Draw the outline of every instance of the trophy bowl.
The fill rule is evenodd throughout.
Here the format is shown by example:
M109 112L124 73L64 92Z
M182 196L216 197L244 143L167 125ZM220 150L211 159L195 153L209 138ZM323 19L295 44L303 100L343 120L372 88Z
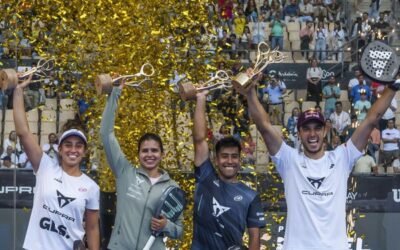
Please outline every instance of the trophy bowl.
M247 73L241 72L235 76L233 77L232 82L233 87L240 93L244 93L247 88L251 85L252 80L250 76Z
M18 82L18 77L16 71L13 69L4 69L0 71L0 86L3 91L7 89L14 88L17 86Z
M102 74L97 76L96 77L95 82L95 86L97 94L98 95L107 94L111 93L113 85L113 80L109 74Z
M195 100L196 98L196 93L197 93L196 89L193 85L192 82L187 81L185 82L180 82L178 83L179 91L180 96L183 101L191 100Z

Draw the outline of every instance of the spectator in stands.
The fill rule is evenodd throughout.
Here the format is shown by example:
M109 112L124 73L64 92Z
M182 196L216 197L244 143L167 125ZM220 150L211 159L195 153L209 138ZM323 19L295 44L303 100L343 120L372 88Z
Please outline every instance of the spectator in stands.
M270 18L269 22L270 21L274 20L278 15L280 20L282 16L282 12L281 3L278 1L280 0L272 0L270 6L271 4L271 13Z
M328 20L331 22L339 22L341 18L341 4L336 0L332 0L331 4L326 6L327 13L328 15Z
M376 163L373 157L369 155L367 150L365 150L363 156L362 156L356 161L355 166L352 172L354 174L369 174L371 173L373 168L377 167L376 164Z
M348 85L348 98L351 102L351 92L353 87L359 84L358 76L362 73L360 69L361 68L356 67L353 69L354 73L354 78L350 79Z
M392 165L394 173L400 173L400 159L398 158L397 158L392 161Z
M249 27L245 25L243 34L240 36L239 41L239 48L238 52L242 59L246 58L247 59L246 55L248 55L248 51L250 50L251 46L252 38L252 34Z
M385 85L376 81L372 81L371 84L370 88L371 90L371 104L373 104L377 99L379 95L383 92Z
M318 26L314 33L315 43L315 55L316 59L322 61L320 62L324 62L326 58L327 42L329 34L327 29L324 27L324 23L322 22L318 22Z
M324 115L326 117L330 117L330 116L335 110L335 105L336 101L340 98L340 89L337 84L335 76L330 76L328 82L328 84L322 89L323 99L325 100Z
M310 0L303 0L303 2L300 2L299 5L299 21L303 22L307 22L308 25L308 22L313 22L313 16L314 12L312 3L310 3Z
M1 158L2 160L1 168L4 169L12 169L17 168L17 165L12 162L10 156L5 156Z
M338 100L335 104L335 112L332 113L329 117L332 122L333 127L335 128L339 135L342 143L345 141L347 131L351 124L350 114L344 111L343 112L342 102Z
M297 20L300 14L300 10L296 0L290 0L290 4L286 5L286 6L283 10L283 16L286 23L291 22L297 22Z
M332 139L332 142L329 144L327 144L329 149L332 150L336 149L337 147L341 145L342 142L341 141L340 136L336 135L334 135Z
M300 47L302 56L305 57L306 60L309 60L309 55L310 45L313 41L314 30L313 29L313 22L309 21L308 21L304 27L300 30L299 34L301 42Z
M17 166L19 163L19 156L20 154L16 152L14 148L10 145L5 149L0 158L9 157L10 160L12 164Z
M371 2L369 8L369 16L374 19L378 18L378 15L380 7L380 0L371 0Z
M222 25L225 29L227 27L231 33L233 31L232 27L233 15L233 1L231 0L219 0L218 2L219 6L218 7L219 11L219 15L220 19L222 21Z
M22 151L21 146L21 145L17 136L15 130L13 130L9 132L9 137L4 140L3 145L3 151L6 151L9 146L11 146L12 150L17 152L18 153Z
M267 86L264 90L264 94L268 94L268 112L270 116L271 120L272 125L283 125L283 99L282 95L286 93L287 89L285 84L284 82L280 80L279 76L276 71L270 71L269 74L270 79Z
M353 114L351 116L351 125L348 127L345 140L346 141L350 138L351 138L352 135L359 125L359 123L357 119L357 115Z
M367 100L370 100L371 96L371 91L365 79L363 74L359 74L361 75L358 75L358 84L352 88L351 93L351 101L354 105L359 99L360 101L361 94L362 92L366 94L367 98Z
M326 22L327 20L327 11L325 7L322 2L322 0L315 0L314 3L314 10L313 8L314 14L314 21L317 23L322 22Z
M373 27L375 37L374 35L374 39L377 40L381 40L387 43L388 41L388 36L390 32L391 28L389 23L386 21L385 20L384 16L384 12L380 12L379 16L379 20L377 21Z
M392 120L395 125L396 123L396 118L395 113L398 107L396 98L393 98L389 107L383 115L379 122L379 127L380 131L381 131L387 128L388 121L391 120Z
M242 9L237 9L237 16L233 19L234 29L234 35L235 33L238 38L241 38L244 32L246 24L246 19L245 17Z
M257 22L259 18L258 17L258 13L256 5L255 0L249 0L246 7L245 11L245 15L247 19L248 22Z
M360 100L357 101L354 106L355 113L357 114L357 119L360 124L364 119L365 119L368 112L371 107L371 104L367 97L366 93L363 90L360 94Z
M252 44L253 48L257 48L257 46L260 42L264 42L267 40L267 36L266 31L267 23L264 22L264 18L263 15L260 15L258 21L253 24L252 37Z
M24 151L19 157L19 162L18 166L19 168L28 169L33 169L32 163L29 160L26 153Z
M329 38L330 36L330 46L329 46L333 51L337 51L338 52L334 53L334 57L333 59L338 61L341 62L342 62L343 58L343 47L345 39L345 32L341 25L342 24L338 21L334 23L334 28L331 32Z
M283 34L285 31L284 29L286 25L278 16L278 13L276 13L275 19L270 22L271 32L271 48L274 49L278 46L279 50L283 50Z
M334 137L339 135L338 134L337 130L332 126L332 122L328 117L325 121L325 130L324 135L325 133L324 139L325 139L327 144L332 147L332 145L334 141ZM340 138L339 140L339 145L340 143Z
M383 148L381 156L381 162L384 163L384 167L386 167L391 164L392 160L399 157L399 146L398 144L400 140L400 134L399 129L395 128L393 120L389 120L387 125L389 126L386 129L382 131L382 136Z
M371 39L371 32L372 28L370 24L369 19L368 13L364 12L362 16L361 27L360 33L358 34L359 38L358 47L359 49L366 45Z
M254 154L256 147L256 145L252 138L251 134L248 132L246 132L244 136L242 136L240 141L241 143L242 155L242 164L247 164L254 165L256 161L255 155Z
M50 133L48 136L48 143L43 144L42 148L43 152L44 152L48 155L57 163L58 163L58 139L56 134L54 133Z
M367 147L367 149L370 155L374 158L375 162L379 163L379 154L381 139L381 135L380 137L381 132L375 127L372 131L370 135L369 141Z
M270 0L264 0L263 4L260 8L260 13L264 15L264 21L267 22L270 20L272 9L271 11L271 7L269 1Z
M318 66L318 62L316 58L312 58L311 61L311 65L307 70L306 79L307 77L307 101L313 101L317 103L318 106L320 101L321 101L322 95L321 81L322 77L322 69Z
M292 143L292 146L298 146L298 144L297 123L300 112L299 108L296 107L292 109L291 115L288 119L286 127L288 131L289 135L289 138Z

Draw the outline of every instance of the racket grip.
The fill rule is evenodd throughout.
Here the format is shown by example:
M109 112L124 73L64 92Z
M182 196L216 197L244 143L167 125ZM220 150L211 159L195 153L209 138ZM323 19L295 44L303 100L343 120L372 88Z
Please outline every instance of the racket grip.
M148 240L146 244L143 249L144 250L150 250L150 249L154 242L156 238L155 236L151 235L151 236Z

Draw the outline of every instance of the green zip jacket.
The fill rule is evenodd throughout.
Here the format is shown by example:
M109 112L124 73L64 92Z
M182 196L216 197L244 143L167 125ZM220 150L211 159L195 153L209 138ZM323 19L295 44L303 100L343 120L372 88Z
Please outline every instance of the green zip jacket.
M162 170L162 175L158 182L152 185L146 172L141 167L137 168L128 161L122 151L114 133L114 125L118 99L121 93L121 89L114 87L112 92L108 98L106 106L103 114L100 131L108 162L116 178L117 190L117 209L115 222L108 248L112 250L120 250L124 249L135 250L142 250L151 235L151 219L163 191L169 186L178 186L176 182L171 179L166 171ZM166 236L175 239L181 237L183 216L181 215L179 219L174 222L168 221L163 231ZM157 237L151 249L158 250L165 248L162 237Z

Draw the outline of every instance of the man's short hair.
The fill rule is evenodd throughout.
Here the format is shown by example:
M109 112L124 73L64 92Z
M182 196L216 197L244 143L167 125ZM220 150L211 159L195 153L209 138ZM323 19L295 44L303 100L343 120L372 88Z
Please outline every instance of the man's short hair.
M229 136L221 139L216 143L215 148L216 154L218 154L222 149L223 148L229 148L234 147L238 148L240 154L241 150L241 147L240 142L231 136Z
M336 101L335 104L336 107L339 103L342 107L342 102L340 101Z

